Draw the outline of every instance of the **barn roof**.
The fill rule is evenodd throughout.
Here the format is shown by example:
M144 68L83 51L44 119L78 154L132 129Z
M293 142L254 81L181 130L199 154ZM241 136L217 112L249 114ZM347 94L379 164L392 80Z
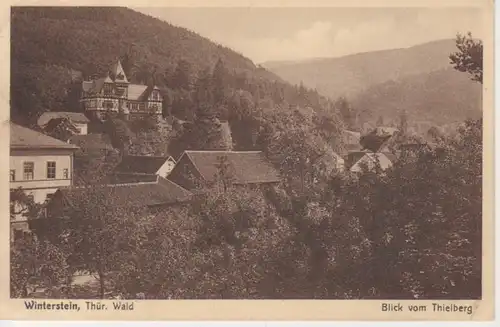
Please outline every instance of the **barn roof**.
M262 152L258 151L185 151L183 155L187 156L191 160L198 171L206 181L213 181L218 173L218 168L221 158L225 157L227 161L229 171L234 183L239 184L265 183L274 182L280 182L280 177L278 171L269 163Z
M116 205L131 206L139 206L143 205L150 206L166 205L185 202L191 199L192 193L178 185L164 178L158 176L155 182L151 182L116 184L109 184L101 186L87 187L74 187L62 188L58 191L63 196L65 205L78 206L83 200L88 198L93 192L98 192L104 196L109 196L111 201L116 201Z

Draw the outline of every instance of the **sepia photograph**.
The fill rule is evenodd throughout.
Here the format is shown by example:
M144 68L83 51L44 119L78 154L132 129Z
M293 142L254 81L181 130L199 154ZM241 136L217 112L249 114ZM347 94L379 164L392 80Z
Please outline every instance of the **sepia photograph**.
M10 6L9 83L9 182L9 248L3 258L9 267L7 291L11 300L21 300L19 308L28 311L132 311L147 300L379 300L379 312L424 311L440 314L458 313L461 319L471 319L476 301L484 299L485 283L492 285L492 273L485 282L485 263L492 265L493 232L485 224L486 209L492 225L492 209L484 201L484 178L493 179L492 171L485 172L484 154L493 155L493 148L482 149L486 138L491 146L494 135L484 133L483 120L486 111L483 73L492 81L492 67L483 65L483 44L490 41L493 31L484 18L493 7L483 6L430 7L400 6L347 7L157 6ZM431 300L428 305L401 305L396 301Z

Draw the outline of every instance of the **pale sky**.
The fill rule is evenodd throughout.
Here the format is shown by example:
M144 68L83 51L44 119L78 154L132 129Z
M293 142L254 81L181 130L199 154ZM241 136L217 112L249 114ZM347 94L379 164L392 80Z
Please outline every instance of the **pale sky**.
M482 24L482 11L474 8L331 8L228 8L156 8L133 8L133 9L161 19L175 25L187 28L218 43L233 49L257 63L279 60L299 60L323 57L334 57L361 52L406 47L438 39L454 38L457 32L471 31L475 37L482 37L484 32Z

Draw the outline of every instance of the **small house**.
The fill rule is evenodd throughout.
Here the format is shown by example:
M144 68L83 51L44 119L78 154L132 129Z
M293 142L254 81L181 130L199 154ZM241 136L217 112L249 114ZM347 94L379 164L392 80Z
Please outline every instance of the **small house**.
M71 112L45 112L38 118L37 122L38 126L44 129L48 125L51 120L56 119L66 119L70 121L79 133L76 135L84 135L88 134L88 126L89 120L83 113Z
M393 166L393 164L386 154L378 152L377 153L369 152L356 152L350 154L346 163L348 166L346 167L349 171L354 172L361 172L366 167L369 171L374 169L378 166L380 169L385 170Z
M275 184L280 182L280 177L278 172L260 151L194 151L190 150L183 153L168 177L169 179L187 189L192 190L200 186L206 186L217 180L223 170L233 185L252 185Z

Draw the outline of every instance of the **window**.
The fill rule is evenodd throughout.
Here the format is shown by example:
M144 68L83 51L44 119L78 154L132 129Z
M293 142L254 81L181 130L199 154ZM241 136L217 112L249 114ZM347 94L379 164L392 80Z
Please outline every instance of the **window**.
M47 163L47 178L50 179L55 179L56 177L56 162L52 161L48 162Z
M105 100L104 102L103 100L103 104L104 108L109 109L111 109L115 106L114 105L113 101Z
M107 95L111 95L112 93L113 86L110 84L104 84L104 94Z
M15 170L10 170L10 180L11 182L16 180Z
M66 167L64 170L63 168L63 179L69 179L69 171Z
M16 241L22 239L27 239L27 238L31 237L31 232L29 231L17 228L15 229L14 230L14 241Z
M34 178L34 162L24 162L23 166L24 174L24 180L33 180Z
M159 92L155 90L155 91L152 92L152 100L155 101L159 101Z

